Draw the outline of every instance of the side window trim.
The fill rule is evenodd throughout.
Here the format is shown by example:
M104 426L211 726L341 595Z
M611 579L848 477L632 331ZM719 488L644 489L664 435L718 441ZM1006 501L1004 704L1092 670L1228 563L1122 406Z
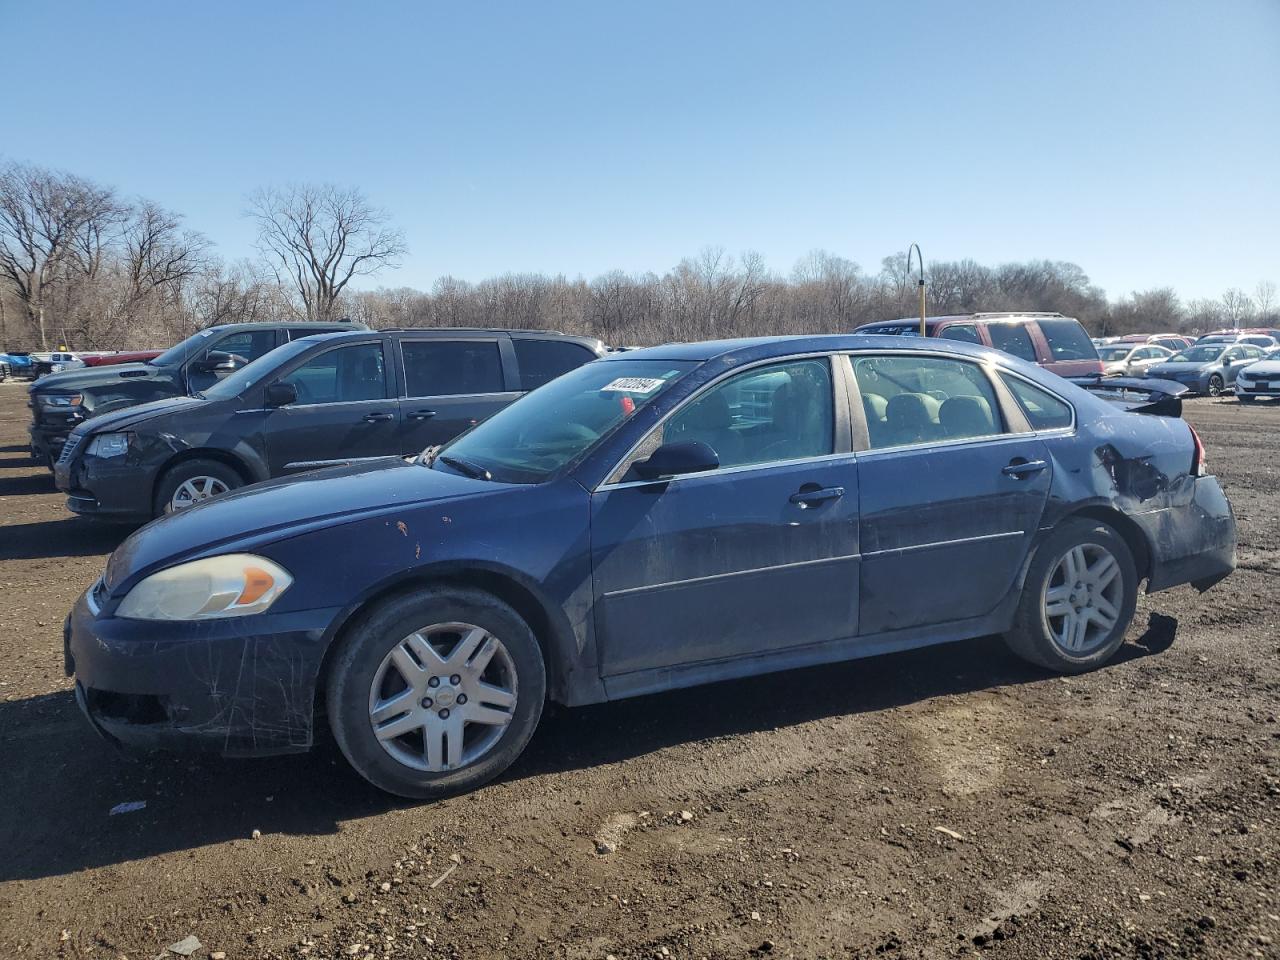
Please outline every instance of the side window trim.
M327 345L297 360L285 371L278 373L268 386L282 382L298 370L320 357L337 350L376 343L382 346L384 369L384 397L357 401L336 401L313 403L297 403L289 404L290 409L309 409L315 407L331 406L339 404L346 405L395 402L396 396L388 396L389 380L387 365L388 359L385 344L378 339Z
M398 370L397 375L400 381L399 398L407 400L415 400L448 398L496 397L519 392L518 384L513 388L513 379L509 368L514 365L514 358L508 356L510 345L508 338L495 336L485 337L481 336L437 337L407 335L397 339ZM409 380L405 364L404 349L405 344L434 343L460 343L458 342L493 343L498 347L500 363L500 374L502 378L504 390L496 392L487 391L464 393L432 394L420 394L410 395L408 389Z
M844 375L837 369L838 355L825 352L810 353L767 358L727 370L701 386L694 392L663 413L656 423L621 457L593 492L659 483L672 483L696 477L717 476L754 470L772 469L780 466L852 457L854 452L850 444L848 396L840 384ZM729 379L761 367L801 361L809 359L826 359L831 369L833 416L833 452L825 455L726 467L711 472L671 478L660 481L647 480L625 481L621 479L637 459L641 459L651 451L650 439L665 427L668 420Z

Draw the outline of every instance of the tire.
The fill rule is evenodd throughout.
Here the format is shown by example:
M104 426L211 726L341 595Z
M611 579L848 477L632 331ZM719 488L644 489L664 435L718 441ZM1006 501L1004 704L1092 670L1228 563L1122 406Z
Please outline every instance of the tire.
M434 799L471 790L497 777L523 752L541 717L547 690L543 654L530 627L509 605L488 593L463 587L441 587L392 598L360 618L344 635L333 655L325 683L329 724L340 750L358 774L383 791L413 799Z
M1107 524L1081 517L1063 521L1037 550L1030 565L1012 627L1004 639L1014 653L1033 664L1061 673L1080 673L1095 669L1108 661L1120 647L1135 611L1138 581L1133 555L1123 538ZM1077 570L1083 557L1084 569L1075 584L1065 582L1073 561ZM1114 572L1107 576L1112 568L1096 566L1108 555L1114 562ZM1083 635L1071 631L1084 619ZM1107 580L1100 588L1098 574ZM1090 584L1087 592L1079 587L1082 583Z
M159 517L199 501L228 492L244 485L244 480L235 469L220 461L209 459L193 459L179 463L164 473L157 487L153 503L153 516ZM187 496L180 494L189 483L187 490L208 491L205 495Z
M1225 386L1223 378L1218 374L1212 374L1208 380L1207 385L1207 392L1210 397L1217 397L1221 396Z

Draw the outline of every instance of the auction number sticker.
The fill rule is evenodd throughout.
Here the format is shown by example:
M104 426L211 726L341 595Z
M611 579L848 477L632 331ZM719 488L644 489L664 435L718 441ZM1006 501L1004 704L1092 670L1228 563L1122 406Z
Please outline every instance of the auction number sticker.
M613 381L601 388L602 393L608 391L647 394L661 387L666 380L659 378L623 377Z

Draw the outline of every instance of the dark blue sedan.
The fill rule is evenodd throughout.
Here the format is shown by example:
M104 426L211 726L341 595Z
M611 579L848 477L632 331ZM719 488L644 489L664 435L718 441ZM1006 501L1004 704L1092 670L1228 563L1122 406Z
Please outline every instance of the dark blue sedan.
M1205 590L1235 568L1233 514L1192 429L1181 418L1134 413L1004 353L953 341L843 336L763 339L673 345L614 354L556 379L445 446L410 462L394 459L259 484L146 526L125 541L67 619L67 667L88 718L111 739L145 747L204 746L232 756L307 750L323 716L355 769L383 790L428 798L473 787L501 773L529 742L547 700L574 705L999 633L1021 657L1054 671L1077 672L1104 664L1122 643L1142 581L1150 592L1189 582Z

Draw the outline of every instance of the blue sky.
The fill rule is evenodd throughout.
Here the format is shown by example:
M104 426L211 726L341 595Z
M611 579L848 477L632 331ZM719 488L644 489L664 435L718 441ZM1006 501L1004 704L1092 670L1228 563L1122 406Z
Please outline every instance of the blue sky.
M252 253L253 229L242 217L247 192L272 182L323 181L359 186L406 230L410 251L401 268L367 284L427 286L444 273L474 280L508 270L591 276L612 268L661 271L708 245L757 250L781 273L812 248L825 248L877 270L880 257L918 240L928 259L1067 259L1078 263L1111 295L1166 284L1193 298L1280 277L1280 0L846 3L450 3L40 3L0 0L7 111L0 156L64 168L164 203L210 237L227 259Z

